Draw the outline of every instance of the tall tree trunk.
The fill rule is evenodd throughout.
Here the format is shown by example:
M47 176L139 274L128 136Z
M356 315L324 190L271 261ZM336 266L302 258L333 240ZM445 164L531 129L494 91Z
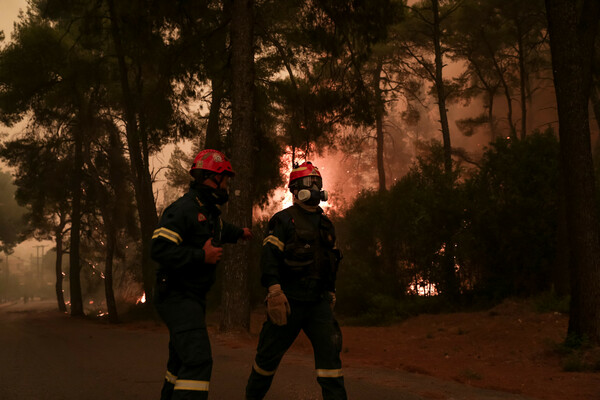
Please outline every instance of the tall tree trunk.
M443 79L443 54L441 46L441 34L439 8L439 4L438 0L431 0L434 23L433 21L435 60L435 85L437 93L441 127L443 140L444 154L444 161L445 171L449 174L452 170L452 155L449 126L446 107L446 100L445 85Z
M493 139L494 141L497 137L496 125L493 112L494 101L495 89L492 93L492 91L488 91L488 97L489 95L488 104L488 121L490 129L492 141Z
M218 150L222 150L220 126L220 110L224 92L223 89L224 81L222 77L218 76L212 76L211 81L212 91L211 102L206 132L205 148L209 148Z
M106 243L105 248L105 269L104 276L105 296L110 323L118 323L119 321L114 295L113 284L113 263L117 240L116 241L117 229L115 225L115 219L117 205L114 193L101 183L102 180L92 160L89 147L86 147L86 159L90 160L87 164L99 202L99 207L102 217ZM112 131L110 143L111 147L110 151L114 151L118 141L114 136Z
M81 266L80 261L80 242L81 220L82 183L83 165L82 153L83 141L83 111L80 110L80 120L77 127L74 130L74 161L73 170L71 175L72 181L72 203L70 241L70 265L69 269L70 273L70 293L71 315L77 317L84 316L82 295L80 277Z
M488 112L488 123L492 140L495 140L497 137L496 126L493 112L495 93L496 95L497 86L493 86L487 82L482 72L480 67L471 57L467 58L475 70L477 77L478 75L479 80L484 87L487 98L486 100Z
M600 3L596 0L546 0L546 6L559 120L559 128L561 163L564 179L567 210L567 228L569 239L571 262L571 300L568 333L580 337L586 337L594 343L600 344L600 230L595 200L595 182L592 159L588 107L592 77L592 58L600 10Z
M8 301L8 297L9 279L10 274L9 270L9 266L8 253L4 251L5 259L5 264L3 270L3 279L5 287L5 292L1 295L4 297L0 297L0 302Z
M379 192L383 192L386 191L386 181L384 159L384 140L383 119L385 111L384 99L382 97L382 91L380 86L382 67L382 60L378 59L373 75L373 87L375 106L376 134L376 141L377 145L376 152L377 166L379 182Z
M591 89L591 99L592 109L594 114L594 118L596 122L596 126L600 131L600 81L595 81ZM600 140L599 143L600 146Z
M515 125L513 119L512 99L509 86L504 77L501 70L498 65L497 70L499 74L507 104L507 118L511 134L510 137L517 140L517 134ZM493 62L497 63L496 61Z
M525 138L527 134L527 91L526 89L527 73L525 65L525 57L523 47L523 38L522 36L520 22L515 21L517 28L518 44L517 42L518 60L519 65L520 87L521 111L521 139Z
M234 195L228 207L228 217L231 222L242 227L250 227L252 223L252 206L254 161L255 157L254 108L254 60L253 33L254 5L253 0L234 0L232 4L231 38L232 60L232 94L232 161L237 172L236 179L232 181L231 190ZM221 323L221 331L249 330L250 314L248 275L248 264L251 248L248 243L241 243L231 254L224 266L223 298L223 317Z
M444 153L444 167L447 179L447 184L452 185L451 181L452 173L452 152L449 127L446 106L446 91L443 79L443 53L441 47L441 32L438 0L431 0L433 16L434 47L435 51L435 84L437 92L441 127L442 129ZM454 244L450 227L446 227L447 233L443 264L445 282L447 288L444 294L454 299L458 293L458 282L456 277L454 257Z
M503 72L494 56L494 62L495 68L500 79L501 84L504 90L504 95L506 99L507 105L507 119L509 124L510 132L511 132L510 137L517 140L517 134L515 125L513 119L513 114L512 99L509 86L504 76Z
M63 254L63 240L64 218L61 214L61 222L55 231L56 254L55 271L56 280L55 289L58 306L58 311L67 313L67 310L64 299L63 282L62 260Z
M107 232L107 237L105 267L105 294L107 305L107 310L109 317L109 322L114 323L118 323L119 321L113 287L113 263L116 245L116 230L110 223L106 230Z
M503 89L507 104L507 118L511 134L511 138L517 139L516 128L513 120L512 99L509 86L504 76L504 72L500 66L491 46L489 42L485 37L485 32L482 28L481 33L482 37L485 43L494 66L497 75Z
M148 154L143 154L143 150L139 144L145 142L138 128L136 113L133 97L129 82L128 69L121 40L118 16L113 0L107 0L110 14L111 32L118 61L125 118L126 133L132 171L134 178L135 195L141 227L142 255L141 259L144 289L147 299L146 304L152 304L155 264L150 257L150 247L152 235L158 221L152 186L152 182L147 163L143 163Z
M592 81L592 85L590 95L590 101L592 108L593 115L595 122L595 126L600 132L600 63L595 62L593 66ZM596 171L600 170L600 140L596 140L596 144L593 150L593 158ZM600 54L596 54L594 58L600 58ZM600 52L600 49L595 51Z
M224 25L218 29L214 34L214 47L211 56L212 61L208 66L208 74L210 78L212 91L211 98L211 102L206 131L205 148L210 148L219 150L223 150L222 135L220 126L220 113L225 91L228 58L230 53L227 47L228 31ZM231 4L228 0L223 3L223 18L230 18L230 8Z
M556 254L552 268L552 284L556 293L561 296L569 295L570 291L570 284L569 280L570 266L569 264L572 260L570 253L569 239L567 229L567 216L566 199L564 191L565 187L564 174L561 170L559 175L560 185L558 189L558 206L557 245Z

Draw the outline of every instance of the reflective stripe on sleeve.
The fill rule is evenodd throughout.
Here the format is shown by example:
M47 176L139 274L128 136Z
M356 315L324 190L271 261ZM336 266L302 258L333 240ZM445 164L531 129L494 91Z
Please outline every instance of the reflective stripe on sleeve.
M316 369L316 372L318 377L329 378L336 378L341 377L343 376L342 371L341 369Z
M259 367L255 361L252 368L259 374L265 376L271 376L275 374L276 370L272 371L267 371Z
M182 242L182 238L181 237L178 233L163 227L155 230L153 234L152 239L155 239L159 237L162 237L171 241L177 244L178 245Z
M177 376L176 376L169 371L168 370L166 371L165 380L172 384L176 384L175 383L177 379Z
M266 237L263 242L263 246L267 244L268 243L270 243L277 247L279 250L283 252L284 248L284 243L280 241L277 237L273 235L270 235Z
M209 381L186 380L180 380L178 379L175 383L174 390L180 390L203 391L209 391Z

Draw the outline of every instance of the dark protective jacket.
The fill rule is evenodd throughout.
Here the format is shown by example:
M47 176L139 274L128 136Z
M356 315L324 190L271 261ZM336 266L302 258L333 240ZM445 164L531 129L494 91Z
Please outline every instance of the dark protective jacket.
M333 224L323 213L322 209L318 207L316 212L309 212L296 204L275 214L269 222L267 235L263 242L261 258L261 281L264 287L268 287L274 284L281 284L283 290L288 298L304 301L311 301L318 300L327 291L334 292L338 266L341 258L340 252L335 247L336 236Z
M193 185L188 192L165 209L161 217L157 229L153 232L151 251L151 256L159 265L157 273L157 280L158 290L174 290L186 292L203 299L215 280L216 264L206 264L203 246L209 238L213 238L213 246L222 243L235 243L243 234L243 229L223 221L220 217L221 212L214 202L209 188Z

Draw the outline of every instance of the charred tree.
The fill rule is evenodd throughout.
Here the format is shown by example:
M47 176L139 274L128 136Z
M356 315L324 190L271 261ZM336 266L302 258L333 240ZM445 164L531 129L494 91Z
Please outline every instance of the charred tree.
M560 153L567 213L567 228L570 250L571 301L568 334L587 338L594 343L600 344L600 228L598 224L598 213L595 202L596 192L591 147L588 107L592 82L592 60L597 29L600 16L600 3L596 0L546 0L546 6L559 120Z
M252 175L254 170L255 148L254 109L254 57L253 36L254 4L253 0L236 0L231 3L232 11L231 29L232 69L232 95L231 158L237 174L231 185L232 198L228 206L228 220L241 227L250 227L252 223L252 206L253 182ZM250 312L248 278L248 264L251 248L246 242L237 246L234 252L231 252L224 266L224 275L222 304L224 311L220 329L226 331L237 330L249 330Z

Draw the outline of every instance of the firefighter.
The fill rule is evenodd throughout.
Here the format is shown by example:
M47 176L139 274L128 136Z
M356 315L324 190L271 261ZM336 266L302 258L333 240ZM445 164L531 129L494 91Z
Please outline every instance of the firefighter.
M271 384L281 359L302 329L313 345L316 373L325 400L347 399L341 367L340 354L342 343L341 331L333 313L335 302L335 281L341 254L335 247L335 233L333 224L323 213L318 203L327 200L327 192L322 190L322 178L317 168L308 161L291 170L289 188L294 196L294 204L273 216L269 222L267 235L263 242L261 257L261 282L268 290L266 301L268 317L261 330L256 355L246 388L246 400L263 399Z
M152 238L151 255L158 264L155 300L157 311L168 327L170 336L167 369L160 400L173 399L207 399L212 367L211 350L205 320L207 292L215 281L215 271L223 251L221 243L236 243L238 239L251 240L252 234L249 228L240 228L221 220L219 206L228 201L228 182L235 174L230 162L223 153L210 149L198 152L190 171L193 179L188 192L165 209Z

